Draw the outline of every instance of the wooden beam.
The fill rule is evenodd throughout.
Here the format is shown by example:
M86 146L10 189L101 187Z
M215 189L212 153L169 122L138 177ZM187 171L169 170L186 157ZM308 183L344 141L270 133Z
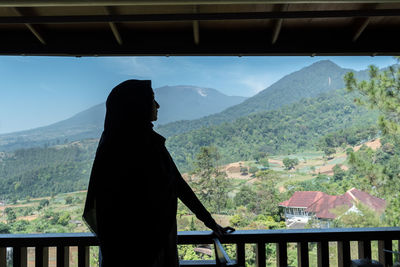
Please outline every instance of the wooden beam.
M191 13L169 14L146 14L124 15L88 15L66 16L46 16L0 17L0 24L37 24L62 23L99 23L112 22L116 23L121 22L152 22L175 21L191 21L195 20L202 21L239 20L281 19L333 18L341 18L386 17L396 17L400 16L400 9L374 9L372 10L336 10L314 11L299 11L277 12L247 12L225 13Z
M197 45L199 45L200 38L199 33L199 22L198 20L194 20L193 23L193 27L194 43ZM198 14L198 6L195 6L194 9L194 13Z
M278 19L275 24L273 30L272 38L272 42L270 43L275 44L278 38L279 34L280 33L283 22L283 19Z
M44 39L35 26L34 26L29 23L24 23L25 25L39 41L44 45L46 45L46 43ZM13 7L12 8L11 8L13 11L18 17L24 17L19 8Z
M115 38L119 45L121 45L123 44L121 36L115 23L113 22L108 22L109 25ZM110 15L114 13L115 12L112 12L110 7L104 7L104 8L106 15Z
M277 40L281 30L283 22L283 19L277 19L273 28L272 40L272 44L275 44ZM289 6L288 4L284 4L279 7L279 11L287 11Z
M356 42L360 36L366 28L368 25L371 19L369 17L367 18L362 19L362 20L359 25L352 39L352 42Z
M86 1L78 0L4 0L0 0L0 7L36 7L49 6L53 7L62 6L138 6L143 5L147 6L158 5L211 5L250 4L323 4L338 3L342 4L367 3L376 3L378 0L335 0L331 1L327 0L217 0L219 1L211 0L156 0L152 1L146 0L84 0ZM400 3L400 0L380 0L379 3Z

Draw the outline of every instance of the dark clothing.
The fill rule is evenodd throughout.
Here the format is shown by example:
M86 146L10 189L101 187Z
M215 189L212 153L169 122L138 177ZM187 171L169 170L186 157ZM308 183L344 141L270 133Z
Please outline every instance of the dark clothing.
M115 125L111 120L114 116L106 116L105 128L100 141L92 169L83 218L91 229L99 237L103 261L103 267L136 266L148 266L169 267L178 266L176 239L177 232L176 225L177 198L181 199L208 227L213 228L216 224L210 215L181 176L165 146L165 138L153 131L151 121L131 119L132 121L121 120ZM122 104L114 99L112 104L107 100L107 113L112 109L112 105Z

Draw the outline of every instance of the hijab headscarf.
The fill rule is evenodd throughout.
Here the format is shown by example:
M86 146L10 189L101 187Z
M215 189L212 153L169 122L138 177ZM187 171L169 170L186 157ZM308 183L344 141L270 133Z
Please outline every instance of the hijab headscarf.
M105 168L112 169L115 162L113 152L121 149L121 144L131 142L131 140L141 140L152 131L151 115L154 96L150 80L127 80L114 87L107 98L104 128L97 150L91 173L86 201L83 216L84 220L92 232L98 234L98 208L99 198L105 198L104 193L111 185L106 181L113 177L105 177L107 172ZM122 158L128 155L121 155ZM124 153L120 151L117 153Z

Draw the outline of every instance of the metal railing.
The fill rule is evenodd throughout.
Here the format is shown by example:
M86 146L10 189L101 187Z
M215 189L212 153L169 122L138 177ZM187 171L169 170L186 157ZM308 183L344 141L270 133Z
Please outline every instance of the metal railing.
M371 258L371 241L378 241L378 260L385 266L393 266L393 255L388 251L400 249L400 227L390 227L388 228L346 228L279 230L239 230L226 236L220 240L222 244L234 244L236 248L236 263L240 266L245 266L245 244L256 244L256 266L261 267L266 266L266 244L272 243L276 244L276 266L288 266L288 243L297 243L297 258L298 266L309 266L309 243L317 243L317 258L318 266L323 267L330 266L329 257L329 242L337 242L337 258L338 266L350 266L351 262L350 249L350 241L356 241L358 245L358 253L357 258ZM77 257L78 267L88 267L90 258L90 247L98 246L98 241L92 233L67 233L65 234L6 234L0 235L0 267L7 266L7 248L12 248L13 267L27 266L27 248L34 247L35 266L45 267L49 266L49 247L56 247L56 267L69 267L70 247L77 247ZM213 237L209 231L190 231L186 232L178 232L178 244L182 245L195 244L214 244ZM215 261L182 261L182 266L215 266ZM397 247L392 246L397 243Z

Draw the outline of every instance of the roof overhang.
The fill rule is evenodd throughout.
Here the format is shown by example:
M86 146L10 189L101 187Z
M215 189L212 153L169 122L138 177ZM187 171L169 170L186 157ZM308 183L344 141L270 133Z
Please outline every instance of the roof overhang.
M144 0L90 0L82 1L56 0L1 0L0 5L0 55L57 55L61 56L156 55L168 56L175 55L310 55L400 55L400 0L373 1L367 0L317 1L206 0L193 1L167 0L150 1Z

